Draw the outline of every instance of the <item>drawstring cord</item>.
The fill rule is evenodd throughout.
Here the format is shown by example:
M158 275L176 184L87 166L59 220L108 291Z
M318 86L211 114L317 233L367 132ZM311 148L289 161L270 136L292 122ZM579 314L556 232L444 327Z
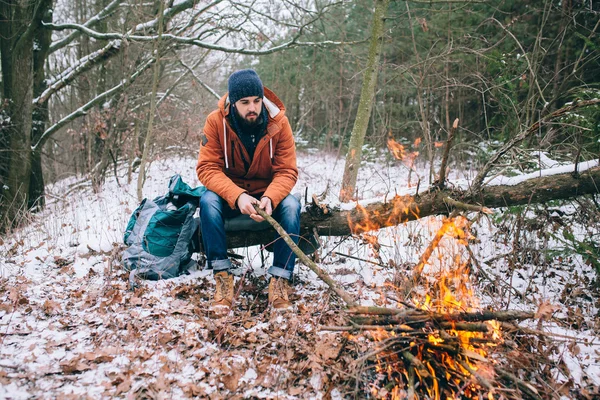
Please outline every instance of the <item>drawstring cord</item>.
M227 148L226 129L226 124L225 117L223 117L223 121L224 135L223 139L224 143L225 155L225 168L228 169L229 169L227 152Z

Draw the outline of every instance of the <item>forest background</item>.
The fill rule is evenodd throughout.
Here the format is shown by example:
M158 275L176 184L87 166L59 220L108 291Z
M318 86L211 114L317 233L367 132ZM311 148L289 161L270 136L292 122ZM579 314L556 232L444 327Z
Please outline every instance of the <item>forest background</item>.
M444 367L437 374L444 380L449 370L470 380L445 389L455 393L481 387L513 398L598 398L598 336L600 275L600 5L593 1L17 0L0 3L1 104L0 102L0 387L16 399L29 393L115 394L154 390L218 398L223 388L242 397L304 394L307 399L338 392L359 399L365 390L382 399L415 389L412 353L388 360L392 375L375 374L383 347L375 346L382 326L400 330L383 315L352 316L376 334L347 336L357 325L347 326L354 299L323 296L323 283L300 267L296 292L299 318L269 318L260 272L266 262L261 248L245 246L242 264L250 271L238 308L230 319L216 321L206 315L214 286L209 270L128 291L120 260L125 221L142 198L162 194L169 173L182 173L193 187L195 157L206 116L225 92L229 74L242 67L255 69L285 104L299 151L300 180L296 188L310 189L303 225L315 212L334 206L329 222L317 221L309 231L321 236L322 248L311 257L363 306L421 307L428 297L446 300L444 282L459 294L474 278L484 305L493 311L526 312L534 321L525 327L502 325L505 340L494 356L499 360L493 385L482 374ZM347 172L362 168L357 187L346 187ZM417 389L423 392L438 385L425 375ZM431 333L418 314L416 336ZM471 226L466 230L450 228L457 221ZM367 309L368 312L398 313L398 310ZM457 272L450 280L443 269ZM383 225L401 225L397 228L378 229Z
M84 176L98 190L108 173L124 162L129 165L128 180L136 179L136 167L142 159L139 189L143 186L146 163L166 156L170 152L196 153L203 120L226 89L227 76L238 68L253 67L284 102L299 148L310 148L345 155L359 105L363 73L367 62L374 7L382 1L203 1L133 2L76 0L68 1L38 0L34 2L4 2L1 8L2 102L0 132L0 219L4 229L17 225L24 211L44 207L44 185L73 174ZM441 148L456 117L460 120L449 165L477 169L506 141L574 101L597 100L600 78L598 27L600 19L597 4L591 1L413 1L386 2L376 87L368 122L363 158L375 157L391 138L430 165L429 183L434 179L433 161L441 156ZM584 107L540 125L521 146L513 147L496 167L506 172L528 169L543 150L558 160L577 162L599 156L599 107Z

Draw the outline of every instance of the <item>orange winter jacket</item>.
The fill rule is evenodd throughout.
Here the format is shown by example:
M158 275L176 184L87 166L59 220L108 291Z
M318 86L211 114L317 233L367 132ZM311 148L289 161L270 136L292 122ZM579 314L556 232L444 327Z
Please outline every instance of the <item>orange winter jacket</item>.
M285 107L276 95L265 87L263 106L267 108L268 116L267 133L258 142L252 162L246 170L244 161L250 159L248 152L237 134L231 127L227 118L230 108L227 94L220 99L217 109L208 115L203 131L196 171L200 182L208 189L225 199L231 208L235 210L238 197L245 192L251 195L263 194L271 199L273 210L290 193L297 180L298 174L296 163L295 143L290 125L285 113Z

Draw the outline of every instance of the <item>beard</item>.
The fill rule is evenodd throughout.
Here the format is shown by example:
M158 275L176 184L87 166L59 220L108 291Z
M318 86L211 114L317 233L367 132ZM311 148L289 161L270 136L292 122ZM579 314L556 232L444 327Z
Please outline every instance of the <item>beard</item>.
M249 127L255 127L261 124L262 124L262 115L260 114L254 113L253 112L245 114L247 115L241 116L238 111L238 116L240 121L244 126Z

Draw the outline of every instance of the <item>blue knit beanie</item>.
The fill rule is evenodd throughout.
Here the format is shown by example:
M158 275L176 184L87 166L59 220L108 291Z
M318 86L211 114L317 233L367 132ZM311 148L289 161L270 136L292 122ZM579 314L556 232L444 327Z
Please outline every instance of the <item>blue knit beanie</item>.
M230 103L234 104L239 100L246 97L255 96L262 98L264 95L263 85L261 80L255 71L250 69L235 71L229 78L228 83L228 94Z

